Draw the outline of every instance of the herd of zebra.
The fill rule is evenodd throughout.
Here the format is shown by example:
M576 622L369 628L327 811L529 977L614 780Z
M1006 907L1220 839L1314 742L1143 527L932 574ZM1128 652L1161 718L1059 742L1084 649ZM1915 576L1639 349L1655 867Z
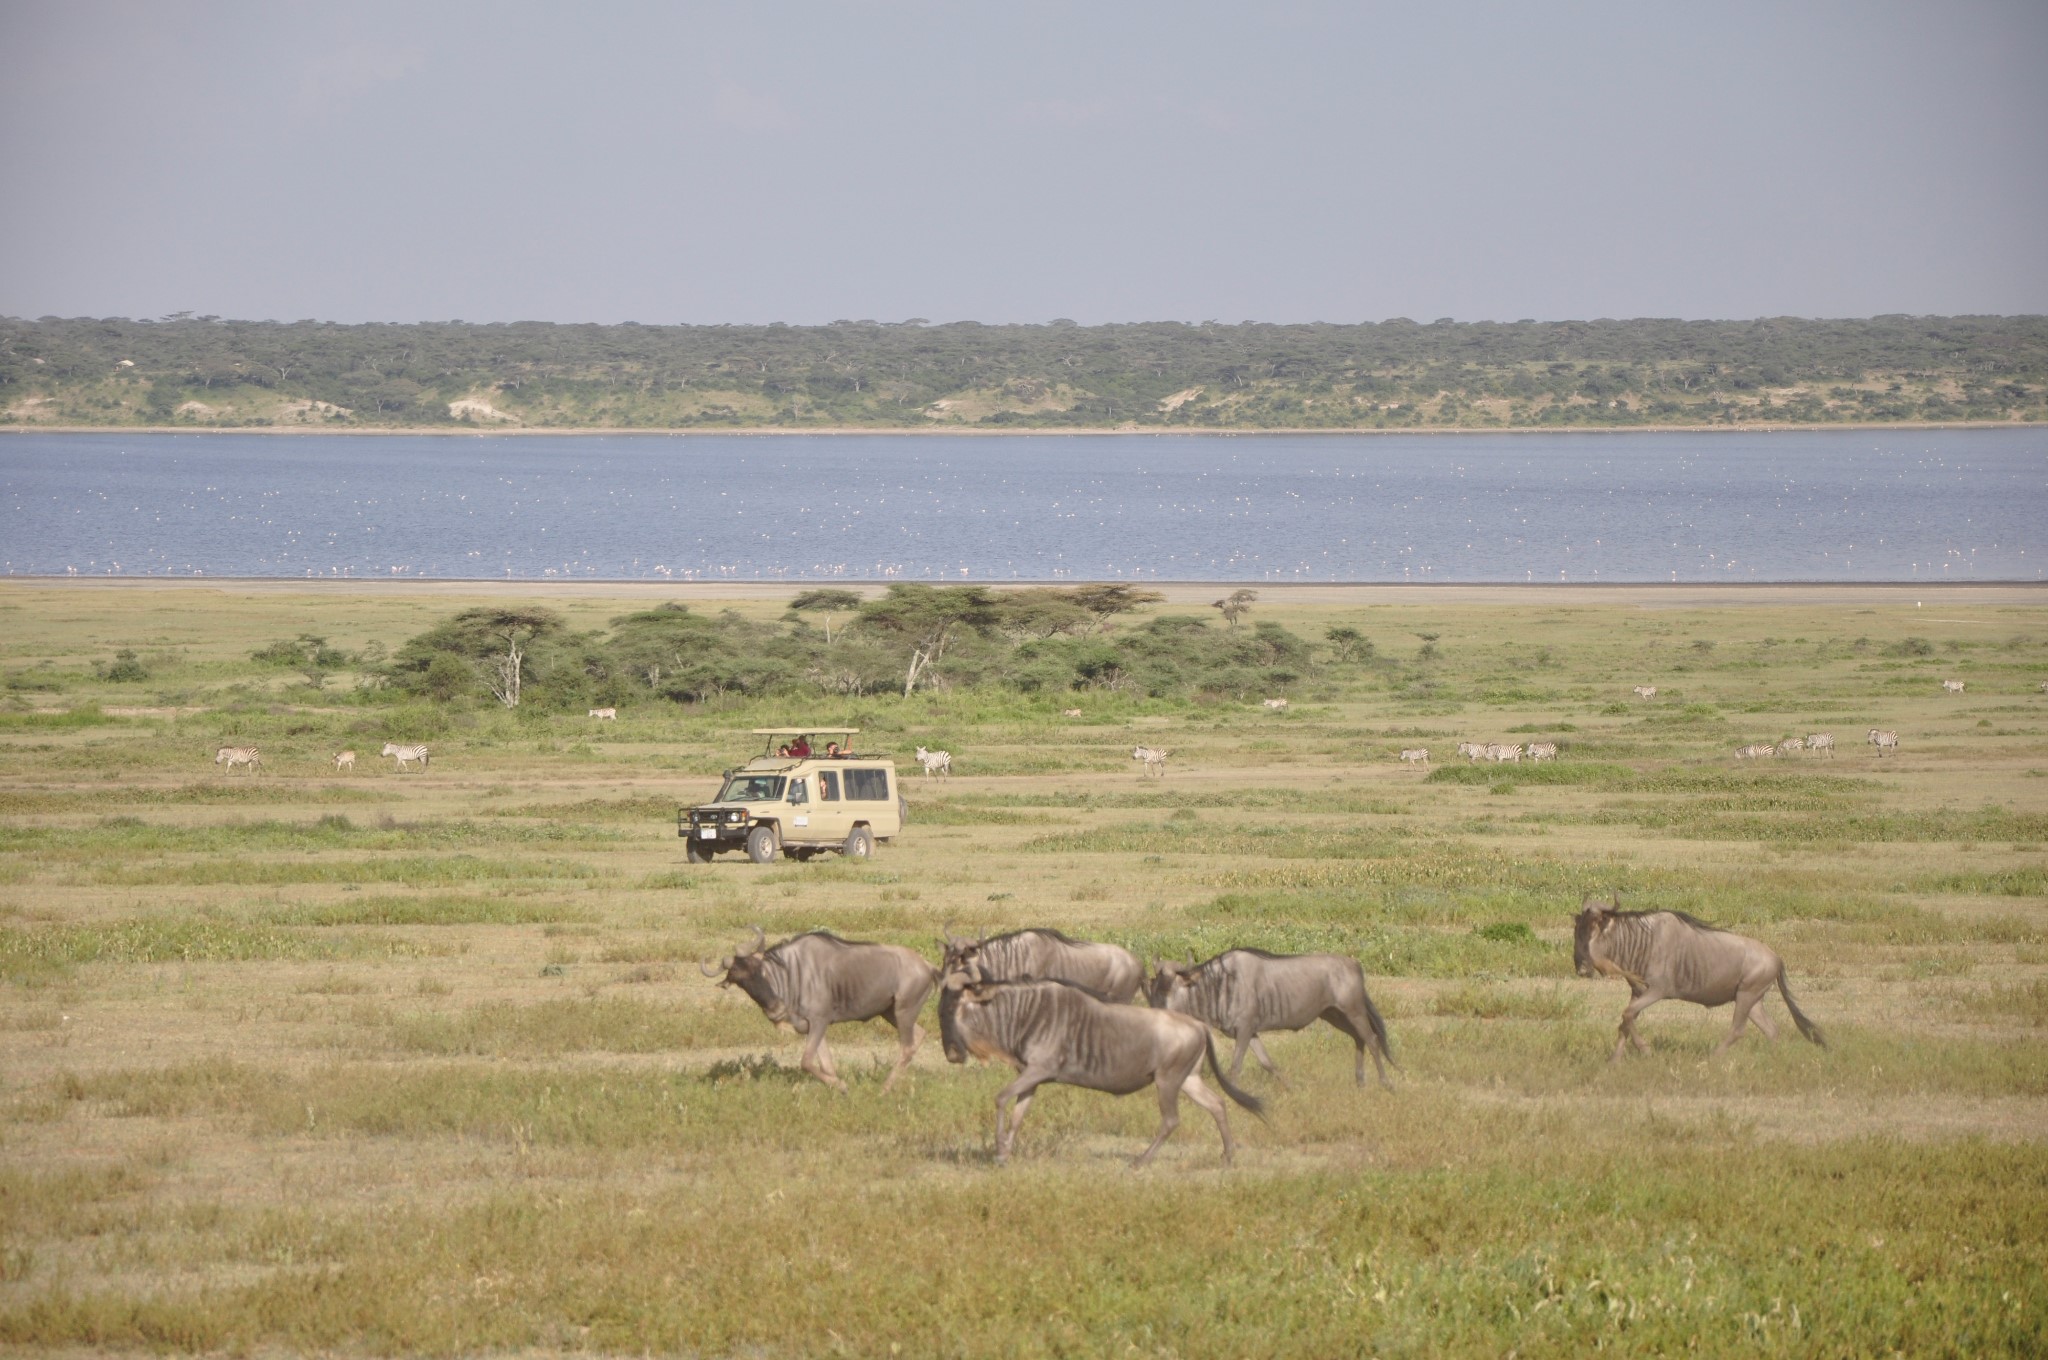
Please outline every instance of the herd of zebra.
M1216 1121L1227 1166L1234 1150L1225 1107L1201 1080L1202 1065L1230 1099L1263 1119L1264 1102L1237 1087L1248 1052L1283 1090L1289 1087L1259 1036L1327 1023L1354 1043L1354 1081L1364 1088L1368 1055L1383 1087L1393 1061L1386 1022L1368 994L1360 961L1342 953L1282 955L1251 947L1229 948L1203 961L1154 959L1149 967L1121 945L1075 939L1054 928L1033 928L968 939L944 930L939 967L906 946L851 941L819 929L771 945L758 925L750 942L721 960L700 963L702 974L744 992L770 1021L804 1037L801 1071L845 1093L825 1040L830 1025L884 1019L897 1031L899 1054L881 1089L888 1091L909 1067L925 1036L917 1020L936 989L941 1044L948 1063L1002 1062L1019 1074L995 1096L995 1162L1006 1162L1037 1088L1058 1082L1123 1096L1154 1086L1162 1115L1158 1131L1134 1164L1142 1168L1178 1126L1178 1099L1184 1093ZM1611 1062L1633 1046L1648 1051L1634 1021L1648 1007L1666 998L1734 1008L1732 1027L1717 1053L1739 1041L1752 1022L1773 1042L1778 1034L1758 1004L1774 985L1802 1035L1825 1049L1826 1039L1791 996L1782 959L1766 945L1673 911L1623 911L1617 893L1611 901L1585 897L1574 920L1573 966L1582 977L1623 979L1631 988ZM1235 1042L1227 1073L1217 1059L1212 1029Z
M224 746L217 749L215 761L224 774L231 774L236 767L245 767L250 775L258 773L261 766L261 752L257 746ZM416 765L421 773L427 769L430 754L427 745L386 743L381 750L381 756L395 758L397 772L403 772L408 765ZM343 750L332 754L331 762L338 773L353 773L358 753L352 750Z

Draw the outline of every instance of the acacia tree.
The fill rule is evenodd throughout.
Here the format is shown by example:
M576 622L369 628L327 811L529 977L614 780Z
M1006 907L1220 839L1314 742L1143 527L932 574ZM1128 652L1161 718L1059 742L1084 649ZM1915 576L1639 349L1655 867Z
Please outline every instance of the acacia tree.
M825 640L828 645L832 642L831 621L833 612L847 612L859 609L863 597L857 592L842 588L814 588L801 593L793 599L789 607L792 612L819 611L825 613Z
M1246 588L1239 588L1224 598L1212 603L1212 607L1218 609L1230 627L1235 630L1241 616L1250 609L1251 605L1257 598L1257 591Z
M468 609L407 643L393 663L393 670L415 672L423 678L432 668L436 656L456 656L469 663L491 694L507 708L516 708L521 701L527 657L534 642L565 632L567 622L556 612L541 606L488 606Z
M890 586L885 596L863 603L859 616L860 627L906 640L910 645L903 693L907 699L921 678L929 681L948 650L963 634L988 632L1001 621L1001 601L982 586L934 586L898 583Z

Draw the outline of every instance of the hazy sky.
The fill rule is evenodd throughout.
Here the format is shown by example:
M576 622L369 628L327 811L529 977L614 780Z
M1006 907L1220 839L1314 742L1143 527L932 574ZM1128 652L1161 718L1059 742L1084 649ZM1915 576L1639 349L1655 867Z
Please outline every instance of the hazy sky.
M816 322L845 319L1307 321L2048 312L2048 2L1710 3L858 3L112 3L0 0L0 314L156 316L180 309L248 319Z

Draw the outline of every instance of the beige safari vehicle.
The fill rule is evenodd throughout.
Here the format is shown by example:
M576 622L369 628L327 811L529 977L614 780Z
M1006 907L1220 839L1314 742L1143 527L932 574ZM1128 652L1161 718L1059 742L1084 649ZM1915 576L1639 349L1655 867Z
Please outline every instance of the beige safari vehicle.
M892 759L854 752L852 740L859 728L763 728L752 733L766 739L764 753L727 772L715 802L679 809L677 828L691 863L709 863L720 853L743 850L753 862L765 865L782 853L801 861L828 851L863 860L900 832L909 814Z

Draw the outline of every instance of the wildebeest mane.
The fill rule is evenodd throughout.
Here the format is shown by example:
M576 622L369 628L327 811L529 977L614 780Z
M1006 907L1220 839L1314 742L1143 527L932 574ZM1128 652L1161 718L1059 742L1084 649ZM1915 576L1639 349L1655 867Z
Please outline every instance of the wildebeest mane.
M816 939L831 945L844 948L861 947L871 942L850 941L827 930L820 929L793 936L776 944L766 952L773 953L804 939Z
M1612 920L1638 920L1656 915L1669 915L1698 930L1715 933L1726 933L1725 929L1676 909L1622 910L1610 905L1606 914Z
M1047 977L1022 976L1013 978L991 980L977 985L986 986L1004 986L1031 983L1050 983L1082 994L1104 1004L1118 1004L1101 992L1091 987L1065 979Z
M1026 934L1036 934L1048 937L1056 942L1070 946L1081 947L1085 943L1067 936L1058 929L1050 927L1034 927L1015 930L980 941L980 945L990 945L1020 937Z

